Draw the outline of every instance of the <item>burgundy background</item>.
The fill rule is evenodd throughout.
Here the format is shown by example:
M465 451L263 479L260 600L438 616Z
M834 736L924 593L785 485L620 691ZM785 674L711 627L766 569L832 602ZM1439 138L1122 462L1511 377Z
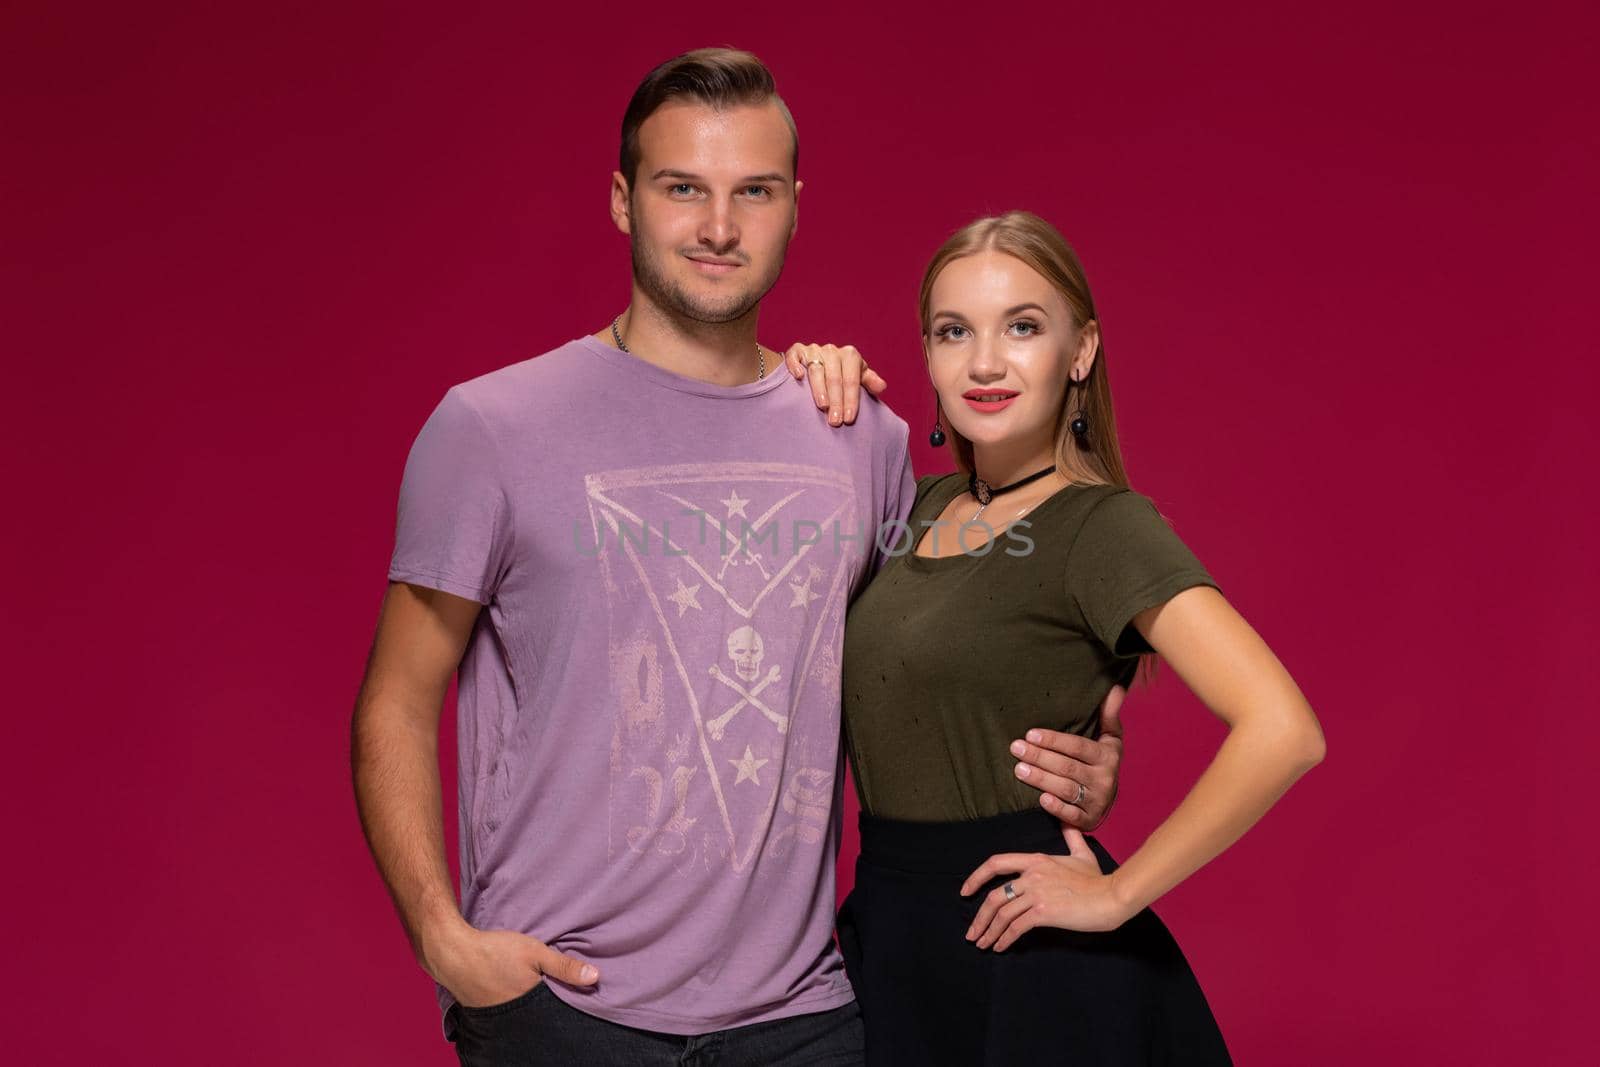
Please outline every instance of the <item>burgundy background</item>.
M8 842L5 1060L17 1063L441 1064L455 1062L360 836L347 777L347 721L384 586L398 479L412 437L446 386L598 328L627 298L626 246L605 215L618 120L636 80L656 61L702 43L740 43L770 62L803 130L801 231L761 325L766 343L854 342L892 379L888 402L911 422L918 471L945 469L924 443L932 397L922 377L913 308L920 267L946 232L978 213L1025 205L1057 222L1084 257L1099 300L1130 468L1296 675L1326 725L1331 755L1255 832L1159 905L1195 965L1241 1064L1574 1062L1592 991L1595 775L1593 408L1594 8L1575 5L999 5L657 8L301 4L7 4L0 8L0 126L7 472ZM1124 797L1102 839L1126 856L1181 796L1221 738L1217 724L1171 679L1132 698Z

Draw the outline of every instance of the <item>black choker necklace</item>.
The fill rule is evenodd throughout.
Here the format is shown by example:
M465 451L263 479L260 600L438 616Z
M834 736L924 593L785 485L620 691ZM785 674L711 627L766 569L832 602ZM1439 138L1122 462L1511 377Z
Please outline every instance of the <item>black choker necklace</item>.
M1029 484L1053 472L1056 468L1052 465L1011 484L996 488L992 487L974 473L969 476L969 492L978 500L980 505L968 522L976 522L992 500L998 496Z
M1056 468L1052 465L1011 484L996 488L977 476L975 472L969 476L969 492L979 501L980 505L987 506L993 498L1029 484L1053 472Z

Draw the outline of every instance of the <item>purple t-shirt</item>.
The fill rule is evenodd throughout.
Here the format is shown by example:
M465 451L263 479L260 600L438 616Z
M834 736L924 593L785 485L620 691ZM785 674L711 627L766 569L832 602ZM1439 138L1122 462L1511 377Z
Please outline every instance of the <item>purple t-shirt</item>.
M880 524L904 517L913 497L905 423L879 402L865 397L855 426L831 429L804 387L779 368L761 381L725 388L672 373L587 338L450 388L419 434L405 467L390 577L485 603L459 668L458 709L461 911L476 928L519 930L600 967L601 982L588 990L549 983L559 998L602 1019L663 1032L694 1034L839 1007L853 996L832 939L840 794L840 665L844 611L895 535Z

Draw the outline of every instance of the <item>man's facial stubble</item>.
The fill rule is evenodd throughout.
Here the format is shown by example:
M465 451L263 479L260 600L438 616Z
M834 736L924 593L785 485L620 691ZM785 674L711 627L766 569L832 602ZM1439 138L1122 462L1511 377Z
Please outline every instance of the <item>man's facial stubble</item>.
M670 261L662 258L679 256L678 250L662 252L641 239L637 227L629 236L633 277L636 283L649 299L664 311L702 324L721 324L736 321L750 313L773 287L781 274L789 241L788 231L761 275L738 290L718 297L706 297L691 293L672 277L668 268ZM640 220L638 200L635 190L629 190L630 217ZM758 269L745 252L748 265L743 270Z

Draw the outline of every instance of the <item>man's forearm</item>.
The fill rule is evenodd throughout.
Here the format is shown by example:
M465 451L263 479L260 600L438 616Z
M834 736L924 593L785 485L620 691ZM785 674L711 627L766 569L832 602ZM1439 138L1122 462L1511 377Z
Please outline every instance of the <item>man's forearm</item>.
M432 974L429 951L445 936L465 925L452 889L444 848L437 728L425 728L403 708L363 696L352 723L352 770L357 804L365 836L420 964Z

